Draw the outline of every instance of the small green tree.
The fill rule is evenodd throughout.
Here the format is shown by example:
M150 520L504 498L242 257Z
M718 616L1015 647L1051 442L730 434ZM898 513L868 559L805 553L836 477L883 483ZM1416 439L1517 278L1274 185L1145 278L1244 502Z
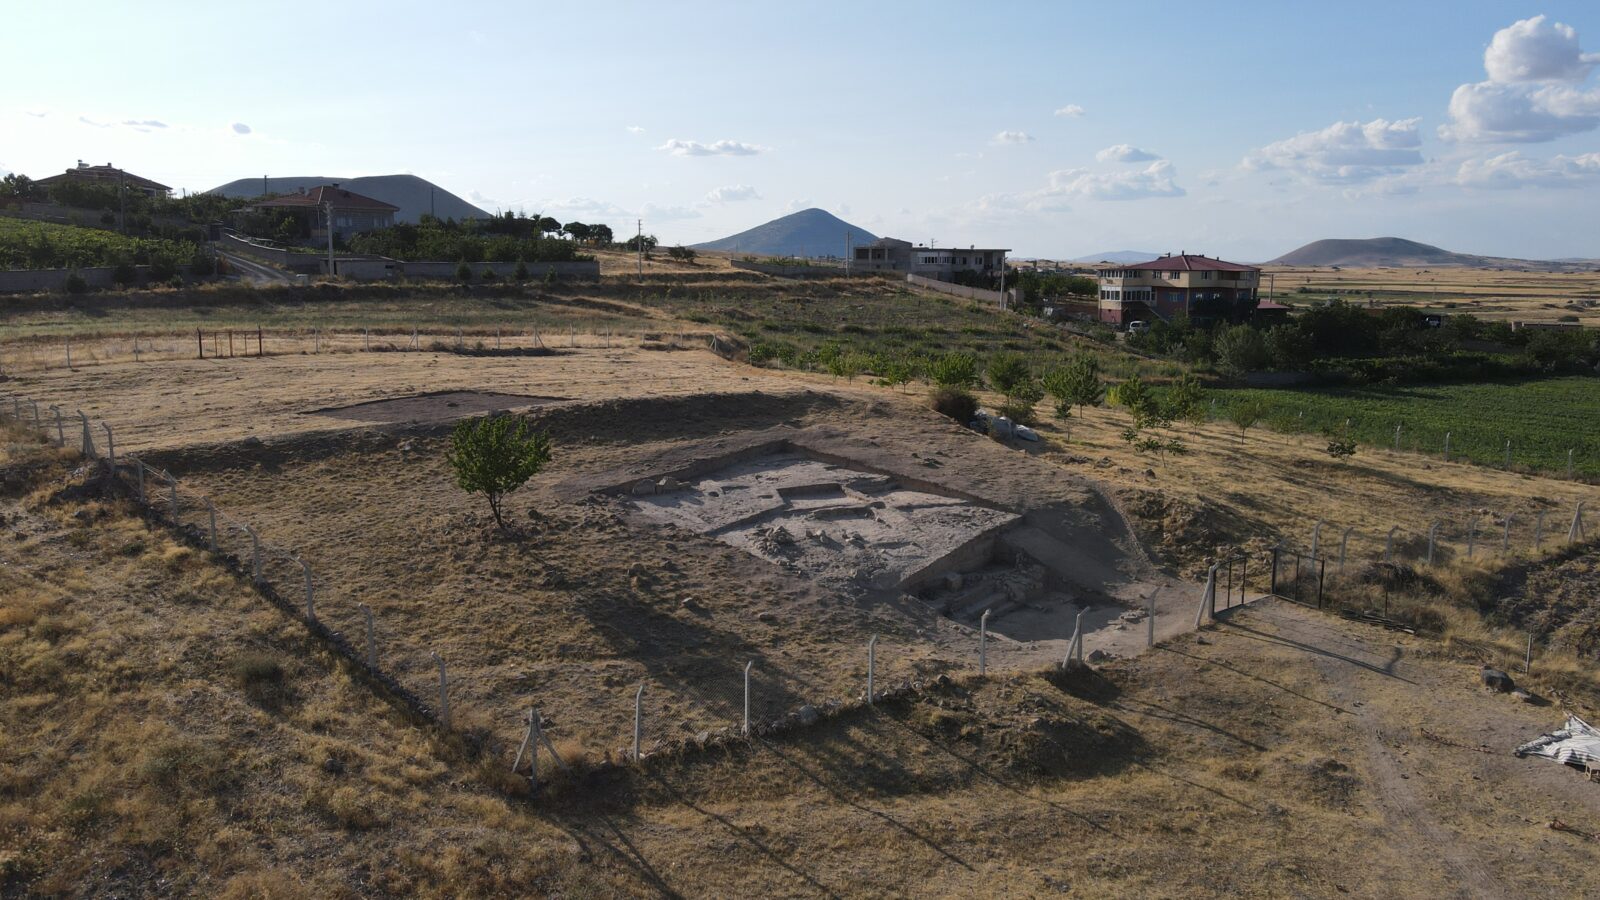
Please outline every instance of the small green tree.
M688 247L681 245L676 245L668 249L668 254L671 259L678 261L692 264L697 257L696 251Z
M1224 326L1217 334L1213 342L1213 349L1218 369L1229 378L1241 378L1248 373L1265 367L1270 359L1265 340L1260 331L1247 325Z
M996 354L990 358L987 367L987 376L991 387L998 392L1010 398L1017 387L1030 380L1031 374L1027 362L1020 354L1007 352Z
M914 375L914 369L912 363L903 357L894 357L885 361L881 366L878 382L881 386L892 387L901 387L911 381Z
M504 496L520 487L545 467L551 457L551 442L546 434L534 431L524 419L508 415L465 420L457 424L452 433L447 459L455 474L457 483L465 492L485 494L498 528L506 527L501 510Z
M1228 407L1228 417L1232 424L1239 429L1241 443L1248 430L1260 422L1266 413L1266 404L1257 399L1244 399L1236 402Z
M519 258L513 276L516 281L523 282L529 280L530 274L525 258Z
M1166 418L1170 421L1182 421L1197 425L1206 420L1205 391L1193 375L1186 373L1171 387L1165 392L1162 401Z
M456 276L457 280L463 283L471 283L473 275L470 265L464 260L458 264L456 271Z
M1043 388L1056 402L1055 412L1058 418L1067 423L1069 441L1071 428L1070 421L1073 407L1079 408L1080 416L1083 408L1101 405L1106 395L1106 387L1100 377L1098 361L1093 356L1083 355L1074 358L1066 365L1047 372L1043 380Z

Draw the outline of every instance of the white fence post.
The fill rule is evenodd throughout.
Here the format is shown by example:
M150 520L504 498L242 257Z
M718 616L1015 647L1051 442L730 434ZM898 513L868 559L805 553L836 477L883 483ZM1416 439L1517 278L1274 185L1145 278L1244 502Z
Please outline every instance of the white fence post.
M1398 452L1400 448L1400 443L1402 426L1397 424L1394 431L1394 444L1393 449Z
M181 524L177 484L177 479L168 472L164 470L163 472L169 484L171 512L174 525Z
M451 727L451 719L448 694L448 682L445 662L437 652L430 651L431 658L437 663L439 675L439 688L440 720L443 727L447 729Z
M1585 505L1585 501L1579 501L1576 507L1574 515L1568 533L1568 544L1573 543L1583 540L1585 536L1582 516Z
M217 552L218 548L218 542L216 516L216 509L212 501L206 497L205 501L208 513L208 521L209 525L208 534L208 538L209 548L212 553Z
M1075 631L1076 635L1075 648L1075 658L1080 667L1084 664L1084 648L1085 636L1082 625L1084 611L1079 611L1076 617L1076 624Z
M991 611L986 609L980 618L979 677L986 676L986 654L987 632L987 623Z
M1451 438L1451 432L1447 431L1444 440L1443 459L1446 463L1450 460Z
M1427 565L1431 566L1434 564L1435 556L1436 535L1442 523L1436 520L1430 527L1428 534L1428 542L1426 560Z
M537 709L530 709L527 719L528 727L512 764L511 770L514 774L520 766L523 755L531 746L533 750L531 762L530 786L537 788L537 758L538 746L536 734L538 728Z
M743 674L743 682L744 694L742 732L747 738L750 733L750 678L753 660L747 662Z
M1341 579L1344 573L1348 542L1355 527L1352 526L1345 529L1341 538L1337 574Z
M1204 591L1198 608L1194 624L1196 629L1202 626L1209 607L1214 609L1214 602L1217 565L1213 564L1209 569Z
M642 720L642 696L645 686L642 682L636 691L632 754L634 763L640 762L641 756Z
M362 602L359 607L363 614L365 627L366 661L369 668L377 670L377 655L375 639L375 626L373 614L369 606Z
M869 706L875 702L875 650L878 637L875 633L870 639L868 648L869 652L866 696Z
M1509 547L1510 535L1513 517L1507 513L1503 518L1503 531L1501 551L1502 556L1509 555Z
M1318 519L1314 526L1311 544L1311 550L1310 555L1313 561L1317 560L1319 556L1320 542L1320 533L1324 525L1324 520Z
M113 432L108 423L102 422L102 427L106 435L107 447L107 455L111 469L114 475L117 464Z
M58 447L65 447L64 430L64 425L61 408L58 406L53 405L49 408L55 413L55 422L57 433L57 438L56 443Z
M1394 538L1395 534L1399 529L1399 526L1395 526L1390 529L1387 535L1384 556L1384 561L1392 563L1393 559Z

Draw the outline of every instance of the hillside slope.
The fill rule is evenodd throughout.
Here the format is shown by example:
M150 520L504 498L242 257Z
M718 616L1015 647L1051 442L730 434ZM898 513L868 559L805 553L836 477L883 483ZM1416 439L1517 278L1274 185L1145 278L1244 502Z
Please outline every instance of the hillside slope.
M1382 267L1406 268L1429 267L1496 268L1546 271L1585 267L1589 260L1536 260L1485 256L1453 252L1431 245L1396 237L1380 237L1365 239L1325 239L1311 242L1270 261L1266 265L1301 267L1377 268Z
M212 189L208 192L236 198L254 198L266 193L289 193L322 185L337 183L343 188L400 207L395 217L398 222L416 223L423 214L431 213L441 219L488 218L488 213L456 195L422 178L407 174L350 178L309 176L239 179Z
M869 243L877 239L876 235L849 223L821 209L811 208L779 218L731 236L695 245L695 249L778 256L822 257L844 255L847 232L853 245Z

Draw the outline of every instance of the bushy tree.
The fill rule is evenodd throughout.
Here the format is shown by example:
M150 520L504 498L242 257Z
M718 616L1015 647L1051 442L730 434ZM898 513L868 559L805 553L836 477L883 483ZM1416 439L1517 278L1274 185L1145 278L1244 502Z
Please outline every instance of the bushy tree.
M993 389L1009 398L1015 389L1031 379L1031 373L1027 362L1020 354L1007 352L996 354L990 358L986 367L989 384Z
M1240 378L1250 372L1264 368L1269 360L1265 338L1260 331L1247 325L1237 325L1220 328L1211 344L1218 369L1225 375L1234 378Z
M969 354L958 352L948 352L936 358L929 367L929 376L936 386L966 389L976 384L978 379L978 366L976 358Z
M668 249L668 256L674 260L689 263L693 263L697 256L696 251L688 247L681 245L677 245Z
M1267 408L1265 403L1257 399L1251 398L1237 401L1228 407L1228 417L1232 424L1239 429L1241 442L1248 430L1257 424L1265 417Z
M485 494L497 526L505 528L502 506L504 496L516 490L545 467L551 457L551 442L546 434L534 431L524 419L508 415L465 420L457 424L453 431L447 459L455 474L457 483L465 492Z
M1068 439L1070 440L1070 420L1073 408L1077 407L1081 413L1083 408L1101 405L1106 395L1105 385L1100 376L1099 365L1095 357L1085 354L1072 359L1066 365L1050 370L1043 379L1043 388L1056 402L1055 410L1057 417L1068 423Z

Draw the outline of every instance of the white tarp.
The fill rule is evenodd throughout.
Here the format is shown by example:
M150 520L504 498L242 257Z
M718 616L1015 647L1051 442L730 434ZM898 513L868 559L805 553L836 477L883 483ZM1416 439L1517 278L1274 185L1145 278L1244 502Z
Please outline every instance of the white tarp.
M1533 755L1549 758L1565 764L1588 770L1600 770L1600 731L1570 713L1563 728L1518 747L1515 753L1518 757Z

